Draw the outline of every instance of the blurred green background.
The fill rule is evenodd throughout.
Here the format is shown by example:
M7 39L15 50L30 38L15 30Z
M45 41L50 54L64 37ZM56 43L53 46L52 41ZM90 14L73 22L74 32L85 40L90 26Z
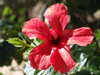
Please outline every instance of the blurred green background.
M70 45L72 58L73 58L76 63L76 65L74 69L67 74L74 75L100 75L100 28L100 0L0 0L0 68L4 67L5 66L11 66L12 64L13 58L17 63L19 65L23 62L27 62L28 60L28 55L27 58L24 58L25 52L26 50L26 55L29 50L28 45L26 45L26 43L30 44L30 42L28 38L23 35L21 31L25 21L29 20L31 18L39 18L44 21L44 19L43 14L48 7L56 3L61 3L66 6L68 12L69 18L68 24L67 24L66 28L69 29L73 29L81 27L90 27L93 33L95 38L91 44L84 47L82 47L75 45ZM26 70L30 68L24 65L22 69L20 69L23 73L23 69L25 73L19 75L29 74L32 75L37 75L40 71L31 72L34 74L29 73L32 71L27 71L26 73L25 69ZM8 38L18 38L16 39L11 39L11 41L16 42L15 45L13 42L13 45L7 42ZM12 74L5 74L1 71L0 70L0 75L14 75ZM15 69L11 67L11 69L9 70L15 71ZM37 40L35 42L41 43L41 41ZM48 75L49 75L50 70L47 74ZM60 74L55 74L58 75L62 75ZM29 64L28 62L27 64ZM17 47L16 45L17 44Z

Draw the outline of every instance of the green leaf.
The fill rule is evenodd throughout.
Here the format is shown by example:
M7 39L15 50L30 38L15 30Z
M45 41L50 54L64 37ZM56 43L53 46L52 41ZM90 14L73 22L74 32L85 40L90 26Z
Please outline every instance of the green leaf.
M61 74L55 71L54 70L52 66L45 70L40 70L42 71L38 70L37 70L33 68L30 66L30 62L28 61L26 64L25 68L24 69L25 74L28 75L64 75L66 74Z
M25 50L24 54L29 55L30 51L34 48L27 48L29 49Z
M44 42L38 39L36 37L33 41L33 43L37 44L35 45L39 45Z
M99 73L100 75L100 57L89 57L87 63L86 62L85 67L86 65L85 70L87 70L93 73L98 74Z
M5 66L11 65L12 59L12 58L15 54L15 49L13 45L8 43L7 41L4 41L0 43L0 62L1 60L0 65L1 66L7 65Z
M17 15L13 15L9 17L10 22L11 21L15 21L14 20L16 16Z
M67 74L63 74L57 73L59 74L55 74L56 75L65 75ZM53 75L54 75L54 74L53 74Z
M77 73L75 72L81 71L87 60L87 58L85 58L83 53L81 53L79 57L80 58L76 58L81 61L77 62L75 66L69 73L70 74Z
M94 35L96 36L97 40L100 40L100 29L98 29L96 34L95 32Z
M34 69L30 66L30 62L28 61L26 64L25 69L24 67L24 71L27 75L37 75L38 71ZM36 73L36 71L37 71L37 72ZM36 74L34 74L34 73L35 73Z
M92 74L99 75L100 73L100 66L99 68L100 64L100 57L97 56L100 55L98 49L97 50L95 42L92 42L92 43L86 46L82 47L75 45L70 45L71 51L71 55L74 60L76 64L74 68L72 68L74 69L70 71L69 74L77 73L74 75L89 75L91 73ZM84 71L81 70L85 70L89 73L87 73ZM98 37L98 34L97 35Z
M93 34L95 35L97 42L98 40L99 47L100 49L100 29L98 29L96 33Z
M3 75L1 72L0 75Z
M50 75L51 71L52 71L52 67L50 67L50 68L46 70L42 70L40 71L35 69L30 66L30 62L28 61L26 64L25 69L24 67L24 72L28 75Z
M10 7L9 9L9 14L12 14L13 12L13 11Z
M9 8L10 7L5 7L2 13L3 16L6 16L8 14Z
M19 15L23 15L25 13L26 9L27 8L19 8L18 7L17 12Z
M25 41L18 38L9 38L7 41L12 44L16 47L21 47L26 46L26 42Z
M76 75L94 75L89 72L90 71L83 70L81 71L76 73Z
M13 57L16 61L18 64L22 64L21 63L23 60L23 55L22 51L19 50L19 52L17 49Z
M24 17L20 17L18 20L18 24L19 23L23 22L25 18Z
M34 73L34 75L36 75L41 71L39 70L35 70Z

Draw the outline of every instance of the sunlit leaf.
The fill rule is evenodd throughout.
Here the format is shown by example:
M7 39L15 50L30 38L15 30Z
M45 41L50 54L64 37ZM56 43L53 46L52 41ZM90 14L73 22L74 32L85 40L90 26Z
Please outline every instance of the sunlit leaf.
M25 68L24 69L25 74L30 75L64 75L66 74L61 74L56 72L56 74L52 73L52 71L54 71L52 66L45 70L41 70L41 71L34 69L30 66L30 62L28 61L26 64Z
M10 7L5 7L2 13L3 16L6 16L8 14L9 8Z
M3 75L1 72L0 75Z
M75 67L68 73L71 74L81 71L87 60L88 59L84 57L83 53L81 53L79 57L80 58L76 58L79 60L75 65Z
M29 55L30 51L34 48L29 48L23 52L25 53L23 54Z
M14 20L16 16L17 15L13 15L9 17L10 21L14 21Z
M21 47L26 46L26 42L18 38L9 38L7 41L12 44L16 47Z
M39 45L44 42L36 38L32 41L37 45Z
M18 20L18 24L19 23L23 22L25 18L24 17L20 17Z

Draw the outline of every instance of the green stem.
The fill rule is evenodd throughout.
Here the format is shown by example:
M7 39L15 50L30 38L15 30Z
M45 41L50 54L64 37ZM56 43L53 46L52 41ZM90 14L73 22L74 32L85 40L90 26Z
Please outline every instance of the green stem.
M33 41L32 43L36 46L37 46Z
M53 75L57 73L58 72L54 71L54 68L51 73L51 75Z
M28 47L32 48L34 47L28 44L25 45Z

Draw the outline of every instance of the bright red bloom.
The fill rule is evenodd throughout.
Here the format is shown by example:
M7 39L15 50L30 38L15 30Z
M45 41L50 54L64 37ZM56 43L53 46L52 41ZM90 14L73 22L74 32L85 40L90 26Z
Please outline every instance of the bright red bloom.
M75 65L75 64L72 58L70 53L70 49L68 45L69 44L76 44L80 46L86 46L86 45L91 43L93 39L93 35L89 27L83 27L78 29L72 30L74 29L64 29L67 23L68 17L66 8L62 5L58 3L57 3L48 8L44 14L46 21L52 28L51 31L49 28L46 24L39 19L35 18L33 18L25 23L25 24L22 30L23 33L26 34L27 37L31 39L37 38L43 41L44 43L41 44L32 49L29 55L29 57L30 63L32 67L39 70L43 70L46 69L52 65L53 66L55 71L62 73L65 73L71 70Z

